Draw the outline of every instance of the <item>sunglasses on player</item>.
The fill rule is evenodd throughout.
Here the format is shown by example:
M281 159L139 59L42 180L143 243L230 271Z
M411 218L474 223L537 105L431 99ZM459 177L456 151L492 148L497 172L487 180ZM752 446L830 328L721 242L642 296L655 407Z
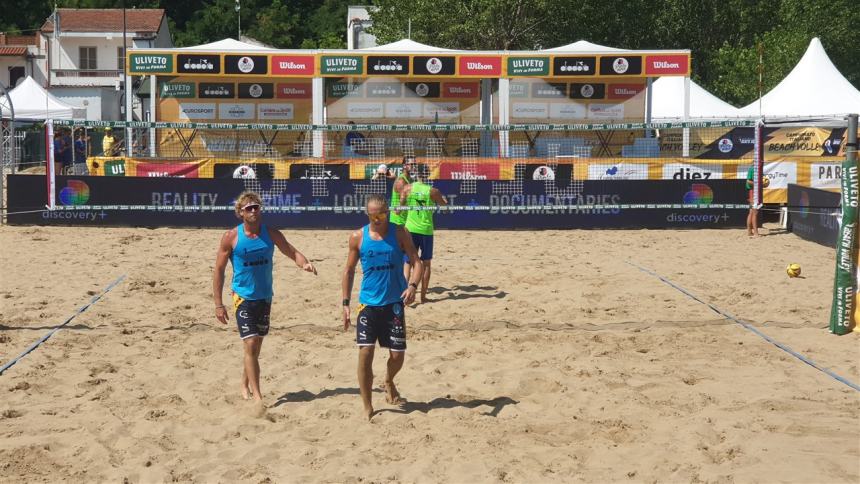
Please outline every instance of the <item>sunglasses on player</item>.
M388 217L389 212L387 209L386 211L377 213L375 214L368 214L369 219L372 221L376 222L380 222L384 220Z
M261 207L259 204L253 203L249 204L242 207L242 210L248 213L254 212L255 211L259 211Z

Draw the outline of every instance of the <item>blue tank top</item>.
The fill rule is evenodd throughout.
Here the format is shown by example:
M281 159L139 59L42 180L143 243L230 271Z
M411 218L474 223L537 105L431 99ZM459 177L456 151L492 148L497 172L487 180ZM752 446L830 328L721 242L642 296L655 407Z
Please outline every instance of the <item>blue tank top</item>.
M232 291L244 299L249 300L271 299L273 295L272 280L272 268L274 249L274 244L270 237L266 226L262 225L258 238L247 238L242 223L237 228L238 237L237 244L233 250L231 260L233 267Z
M401 301L401 295L407 286L407 282L403 275L403 266L404 254L398 243L396 233L397 226L390 224L386 236L381 240L373 240L369 233L369 224L363 228L362 240L360 248L360 255L363 274L359 299L359 303L370 306L382 306Z

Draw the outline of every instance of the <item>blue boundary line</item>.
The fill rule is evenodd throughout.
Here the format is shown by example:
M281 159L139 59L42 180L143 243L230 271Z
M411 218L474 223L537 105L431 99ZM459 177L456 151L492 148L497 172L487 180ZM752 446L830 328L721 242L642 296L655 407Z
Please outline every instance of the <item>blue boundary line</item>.
M20 360L50 338L54 334L72 321L76 317L84 312L125 279L125 274L118 278L104 289L101 293L93 297L90 302L82 306L62 323L54 328L41 338L26 349L19 355L1 367L0 368L0 376L8 369L14 365Z
M803 362L822 372L857 391L860 391L860 386L848 380L825 368L801 354L793 350L784 344L777 341L748 324L725 312L713 305L702 300L688 291L655 272L638 265L630 261L625 262L643 272L655 277L666 284L681 292L692 299L706 306L715 312L731 320L757 335L766 341L772 344Z

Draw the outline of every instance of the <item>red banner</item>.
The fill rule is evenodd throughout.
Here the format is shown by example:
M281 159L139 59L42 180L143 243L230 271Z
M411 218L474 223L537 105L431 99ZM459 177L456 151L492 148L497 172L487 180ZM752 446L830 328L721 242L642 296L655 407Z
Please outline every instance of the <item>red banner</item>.
M276 87L276 98L283 99L312 99L312 86L308 83L279 83Z
M480 90L478 82L446 82L442 84L441 98L480 98Z
M450 163L446 162L440 164L439 173L439 179L448 180L498 180L500 177L500 166L496 163Z
M459 59L459 75L464 76L476 76L497 77L501 75L502 67L502 61L501 57L478 56L461 56Z
M298 55L273 55L271 58L271 73L274 75L306 75L311 76L314 74L315 60L314 56Z
M670 74L681 75L689 73L689 57L685 55L647 55L646 60L645 74L650 75Z
M609 84L608 89L608 99L629 99L644 91L646 86L642 84Z
M144 162L136 164L136 172L137 176L155 177L170 177L193 178L198 178L198 169L199 165L195 163L179 163L175 162L165 163L151 163Z

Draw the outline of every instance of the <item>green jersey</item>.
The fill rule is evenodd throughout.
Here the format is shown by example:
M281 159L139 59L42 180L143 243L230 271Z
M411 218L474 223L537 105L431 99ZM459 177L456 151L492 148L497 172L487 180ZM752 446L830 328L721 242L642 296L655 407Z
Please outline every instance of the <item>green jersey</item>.
M415 210L409 209L407 216L405 226L408 232L424 235L433 235L434 228L433 221L433 211L427 210ZM408 207L422 207L435 206L435 202L430 198L431 186L420 182L415 182L411 185L411 189L407 201Z
M392 209L390 212L389 222L403 226L406 222L406 214L405 212L399 215ZM389 205L391 207L400 206L400 194L392 186L392 192ZM395 182L395 186L397 181L402 179L407 184L413 183L409 177L402 173Z
M752 184L754 176L754 166L752 165L748 168L746 184L746 189L749 190L753 189L753 185Z

